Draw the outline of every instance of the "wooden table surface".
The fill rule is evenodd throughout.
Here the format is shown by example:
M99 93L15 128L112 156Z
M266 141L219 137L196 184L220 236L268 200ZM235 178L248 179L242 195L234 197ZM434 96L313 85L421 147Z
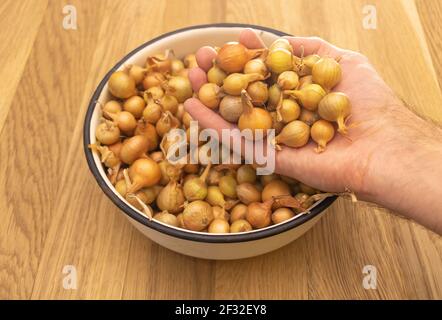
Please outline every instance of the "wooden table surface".
M259 257L236 261L206 261L179 255L155 244L137 232L103 193L88 170L82 147L82 127L87 104L94 89L104 75L123 55L144 42L165 32L191 25L219 22L237 22L263 25L298 35L318 35L340 46L360 51L368 56L390 86L420 114L442 123L442 71L441 38L442 2L437 0L395 1L367 1L376 6L377 28L369 31L363 28L365 1L342 0L270 1L263 0L121 1L114 0L72 1L41 0L19 1L0 1L0 160L0 298L15 299L102 299L156 299L160 298L207 299L329 299L411 299L442 298L442 237L373 205L340 199L317 225L302 238L275 252ZM73 4L77 11L78 30L64 30L63 25L63 6ZM367 290L362 286L364 265L374 265L377 270L377 290ZM63 268L67 265L75 266L77 273L77 289L65 289Z

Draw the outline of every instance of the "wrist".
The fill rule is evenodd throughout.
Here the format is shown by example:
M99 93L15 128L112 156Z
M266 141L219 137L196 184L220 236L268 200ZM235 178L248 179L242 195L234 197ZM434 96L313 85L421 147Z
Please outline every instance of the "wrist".
M412 219L438 232L442 232L442 131L435 127L430 130L426 130L433 125L423 122L419 124L426 126L408 134L402 134L397 140L390 143L386 142L383 150L379 150L378 155L374 157L369 169L367 187L362 190L360 195L361 199L379 204L402 215ZM401 134L401 131L395 133Z

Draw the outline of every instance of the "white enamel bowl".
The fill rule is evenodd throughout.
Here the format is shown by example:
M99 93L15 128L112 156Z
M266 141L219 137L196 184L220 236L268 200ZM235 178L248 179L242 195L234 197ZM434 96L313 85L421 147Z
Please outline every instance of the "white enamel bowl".
M99 157L88 149L88 145L95 142L95 130L101 114L100 108L96 101L105 102L111 98L107 88L107 80L113 72L123 68L125 64L138 64L143 65L148 56L161 52L168 48L173 49L176 55L180 57L188 53L194 52L200 47L206 45L220 46L224 43L237 39L240 32L243 28L248 27L255 29L267 45L275 39L288 34L279 31L258 26L231 24L212 24L195 26L168 33L147 42L131 52L115 65L107 74L97 88L90 101L84 124L84 148L89 168L103 191L122 211L133 225L146 236L157 243L171 250L190 256L207 259L237 259L250 257L266 253L277 249L300 237L317 223L324 213L326 208L332 204L335 198L327 198L315 204L307 214L299 215L281 224L270 226L266 228L238 234L214 235L205 233L189 231L169 226L155 220L150 221L140 212L124 200L116 191L107 178Z

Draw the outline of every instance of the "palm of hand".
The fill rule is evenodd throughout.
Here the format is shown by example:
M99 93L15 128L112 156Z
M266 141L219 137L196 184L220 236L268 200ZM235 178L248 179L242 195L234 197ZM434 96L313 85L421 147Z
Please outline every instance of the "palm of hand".
M388 130L384 129L392 122L387 111L400 103L369 62L365 56L351 51L341 50L337 51L332 47L323 46L319 48L317 52L320 56L328 56L340 57L340 63L342 70L342 81L332 90L345 93L350 99L352 107L351 116L347 124L351 127L347 138L339 134L329 143L324 153L318 154L314 151L315 143L311 142L306 146L300 149L285 148L277 156L277 172L291 176L321 190L333 192L341 192L348 189L361 193L367 192L366 180L372 169L372 163L375 159L376 152L383 148L383 142L389 138Z

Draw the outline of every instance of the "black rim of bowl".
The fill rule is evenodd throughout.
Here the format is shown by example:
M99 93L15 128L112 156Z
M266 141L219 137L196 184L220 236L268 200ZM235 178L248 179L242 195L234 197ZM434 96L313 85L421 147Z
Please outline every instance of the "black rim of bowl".
M111 200L116 205L131 218L143 225L167 235L187 240L209 243L230 243L251 241L273 236L284 232L301 225L310 220L316 216L332 204L336 200L336 196L327 198L310 210L310 213L301 216L291 221L274 226L268 229L260 230L250 233L241 233L220 235L204 234L198 234L169 227L165 225L150 220L139 213L118 197L106 183L95 164L92 151L87 147L90 143L90 129L91 119L98 99L111 74L115 71L133 55L151 44L169 36L191 30L209 28L251 28L257 30L265 31L280 36L289 36L289 34L271 28L255 25L231 23L221 23L217 24L209 24L192 26L180 29L163 34L143 44L132 51L119 61L105 76L96 89L89 103L85 119L83 133L84 150L90 171L91 171L100 187Z

